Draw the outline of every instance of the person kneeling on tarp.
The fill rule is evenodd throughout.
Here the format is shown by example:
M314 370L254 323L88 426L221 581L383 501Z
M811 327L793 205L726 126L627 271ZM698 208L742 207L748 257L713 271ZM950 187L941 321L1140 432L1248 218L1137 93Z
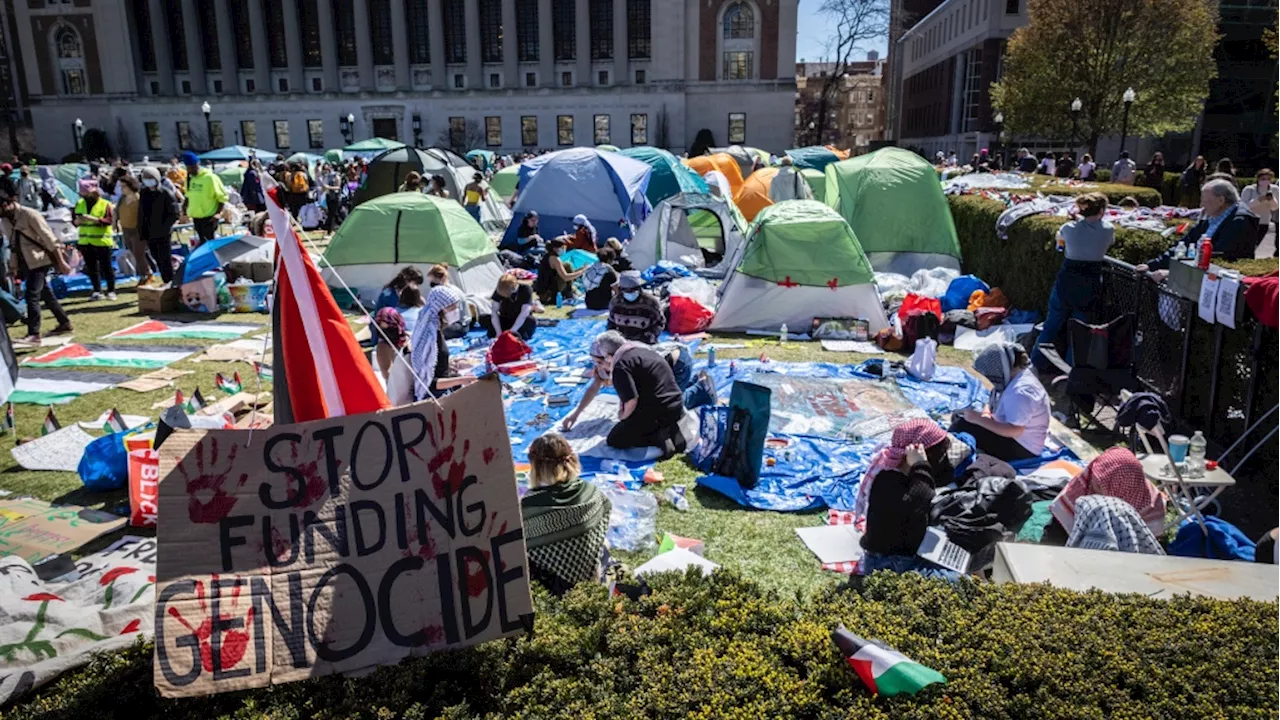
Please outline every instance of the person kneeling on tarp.
M958 580L959 574L917 556L917 552L925 537L936 485L950 483L954 474L948 454L952 443L946 432L932 420L916 419L895 428L889 445L877 453L861 483L854 515L865 517L865 530L860 541L865 553L859 564L859 573L865 575L881 569L899 572L917 572L928 577Z
M975 438L978 451L1008 462L1038 457L1044 449L1051 416L1051 408L1049 396L1031 368L1029 358L1023 346L1011 343L993 343L982 348L975 357L973 368L993 384L989 406L992 410L989 415L970 409L959 411L959 418L952 426L951 433L968 433Z
M678 342L664 342L653 346L653 350L659 354L670 366L676 383L683 395L683 404L686 410L693 410L702 406L717 403L717 389L714 381L706 371L693 372L693 358L687 346ZM605 384L610 382L611 378L607 373L602 374L598 367L592 376L592 381L586 390L582 400L567 420L570 428L580 414L590 403Z
M577 583L601 579L603 550L612 504L596 486L580 479L581 467L579 459L565 438L554 432L536 438L529 446L530 490L521 500L521 512L531 577L556 595L561 595Z
M684 399L669 362L647 345L630 343L617 331L605 331L594 340L590 352L595 365L596 378L588 388L578 406L563 421L564 430L571 429L584 408L588 407L605 380L610 380L619 399L618 422L610 431L606 440L608 446L617 449L656 447L666 458L687 449L689 439L685 437L679 424L685 413Z

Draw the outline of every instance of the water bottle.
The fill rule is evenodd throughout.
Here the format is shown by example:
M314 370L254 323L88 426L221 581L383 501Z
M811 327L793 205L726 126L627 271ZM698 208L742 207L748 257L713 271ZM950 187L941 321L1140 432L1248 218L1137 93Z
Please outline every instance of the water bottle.
M780 328L779 341L780 344L785 344L787 340L788 332L788 327L786 323L783 323Z
M707 367L714 367L716 364L716 350L714 346L708 346L707 356L708 354L707 363Z
M1197 430L1190 439L1189 444L1186 476L1190 478L1202 478L1205 474L1205 462L1207 443L1206 439L1201 431Z
M1187 245L1184 241L1180 240L1174 250L1174 259L1184 259L1187 255Z
M677 510L683 512L689 510L689 504L686 495L686 485L673 485L664 492L663 497Z

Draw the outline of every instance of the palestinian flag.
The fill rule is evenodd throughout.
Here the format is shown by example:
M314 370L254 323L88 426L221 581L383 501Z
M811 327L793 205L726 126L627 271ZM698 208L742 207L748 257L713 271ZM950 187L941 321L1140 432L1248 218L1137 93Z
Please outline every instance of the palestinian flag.
M254 362L254 365L256 376L262 380L272 381L273 377L272 366L270 365L259 362Z
M9 399L13 403L48 405L67 403L84 394L111 388L118 384L132 379L127 375L96 372L85 372L62 369L28 369L24 368Z
M174 406L185 407L185 400L184 395L180 389L175 389Z
M185 358L202 348L194 346L121 345L71 343L44 354L26 358L21 362L25 366L51 368L56 367L110 367L133 368L150 370L158 369Z
M48 409L42 428L41 435L47 435L61 429L60 423L56 417L52 405Z
M207 402L197 387L193 392L190 398L185 405L186 411L190 414L197 412L207 406Z
M260 325L237 324L214 322L194 323L166 322L155 320L149 320L104 336L106 338L141 339L193 339L230 340L238 338L249 332L262 329Z
M218 389L230 395L233 395L242 391L242 383L238 372L235 372L232 378L228 378L220 372L215 375L215 384Z
M104 431L111 433L118 433L128 429L127 425L124 418L117 408L113 408L110 412L104 424Z
M937 671L914 662L895 650L853 634L842 624L832 633L832 638L849 664L856 672L871 692L876 695L892 696L902 693L913 694L931 684L946 682L946 678Z

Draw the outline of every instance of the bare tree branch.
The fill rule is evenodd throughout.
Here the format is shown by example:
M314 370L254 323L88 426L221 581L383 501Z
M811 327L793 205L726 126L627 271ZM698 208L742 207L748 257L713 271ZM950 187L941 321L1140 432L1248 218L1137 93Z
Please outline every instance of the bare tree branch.
M798 145L821 145L842 140L836 137L831 108L835 105L838 94L845 90L845 78L852 63L889 34L890 0L824 0L818 12L826 17L833 30L826 43L827 55L823 62L828 74L822 79L822 86L816 97L804 102L800 110L796 141Z

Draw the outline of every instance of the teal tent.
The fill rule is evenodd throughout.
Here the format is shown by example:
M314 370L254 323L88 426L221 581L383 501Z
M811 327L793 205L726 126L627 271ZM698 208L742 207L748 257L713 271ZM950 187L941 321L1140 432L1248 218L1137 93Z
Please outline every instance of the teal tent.
M619 151L622 155L643 162L651 167L651 173L646 195L651 205L655 207L663 200L684 193L707 194L709 190L706 182L671 153L663 149L645 146L640 146Z

